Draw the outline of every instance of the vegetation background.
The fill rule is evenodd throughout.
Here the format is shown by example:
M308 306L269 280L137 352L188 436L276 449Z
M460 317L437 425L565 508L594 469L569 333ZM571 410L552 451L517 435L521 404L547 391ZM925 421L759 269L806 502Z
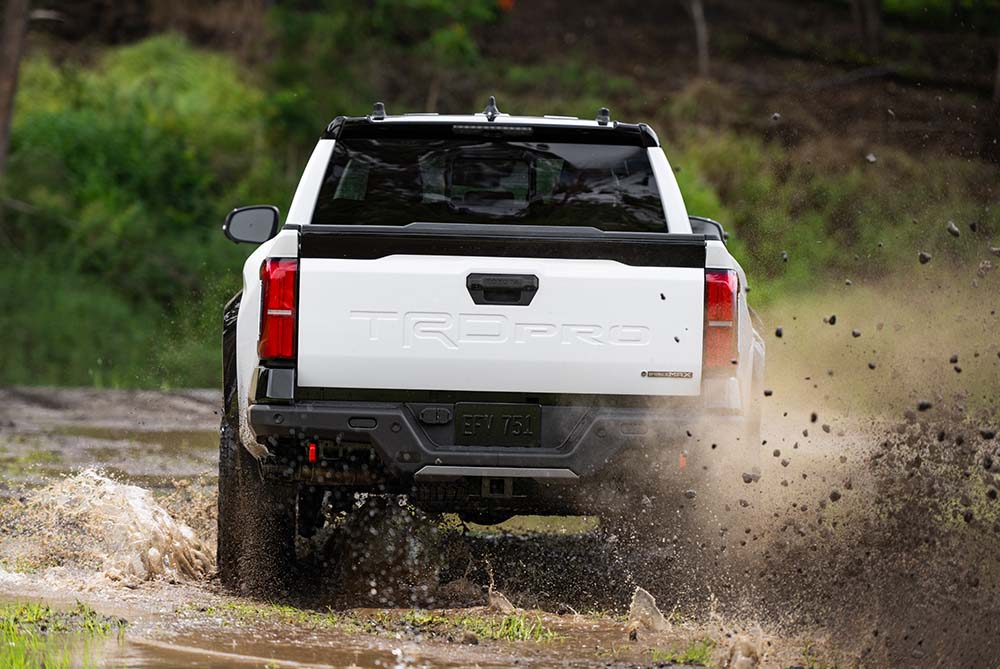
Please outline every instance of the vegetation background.
M976 282L990 271L1000 248L1000 0L631 0L609 3L544 0L215 0L4 0L0 58L0 383L154 387L218 385L221 305L239 288L239 269L249 249L231 244L219 232L225 212L237 205L272 202L286 209L304 161L323 127L337 114L364 115L378 99L391 111L479 111L492 93L506 112L590 116L608 105L614 118L652 123L677 171L690 211L722 220L731 234L731 246L749 272L755 305L777 308L846 279L875 291L886 278L931 270ZM934 256L930 267L917 263L920 250ZM949 221L961 231L960 239L947 233Z

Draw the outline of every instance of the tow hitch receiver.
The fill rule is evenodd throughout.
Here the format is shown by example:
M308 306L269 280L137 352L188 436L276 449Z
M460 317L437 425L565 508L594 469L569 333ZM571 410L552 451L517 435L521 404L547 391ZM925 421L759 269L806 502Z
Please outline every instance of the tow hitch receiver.
M483 478L481 496L484 498L511 498L513 495L513 478Z

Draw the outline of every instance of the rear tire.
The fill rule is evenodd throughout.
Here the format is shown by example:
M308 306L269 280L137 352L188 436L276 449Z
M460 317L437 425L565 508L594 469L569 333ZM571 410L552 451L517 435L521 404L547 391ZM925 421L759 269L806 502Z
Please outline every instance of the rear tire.
M296 499L296 486L292 483L264 478L259 462L241 444L232 425L224 421L220 437L220 459L218 529L218 571L223 585L240 593L267 597L286 593L292 580L295 563Z
M236 431L228 418L223 418L220 433L218 490L217 537L217 572L222 583L226 588L238 589L237 563L240 550L238 498L236 494L236 449L240 447L236 437Z

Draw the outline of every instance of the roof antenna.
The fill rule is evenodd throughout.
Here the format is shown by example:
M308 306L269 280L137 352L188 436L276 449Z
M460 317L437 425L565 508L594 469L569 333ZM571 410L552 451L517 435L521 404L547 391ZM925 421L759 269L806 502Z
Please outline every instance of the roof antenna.
M372 111L369 116L372 120L384 120L386 116L385 106L383 102L379 101L374 103Z
M610 110L606 107L601 107L598 111L596 118L597 123L602 126L607 125L610 121Z
M488 121L492 122L501 113L496 104L495 96L490 95L489 98L483 113L484 113Z

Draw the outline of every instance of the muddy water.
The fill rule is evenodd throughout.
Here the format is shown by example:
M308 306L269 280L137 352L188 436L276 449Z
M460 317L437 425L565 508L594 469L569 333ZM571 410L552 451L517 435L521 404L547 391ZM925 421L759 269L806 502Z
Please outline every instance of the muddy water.
M502 614L483 609L485 590L469 580L464 589L467 607L434 614L465 622L458 626L444 621L426 628L403 619L413 611L354 609L359 604L386 604L363 597L353 601L332 590L344 584L327 574L303 575L303 588L281 603L299 607L291 614L262 603L235 599L221 592L209 576L214 535L214 479L217 451L215 392L160 393L17 388L0 390L0 462L4 468L0 521L0 601L41 601L69 607L81 599L104 613L130 621L124 637L71 646L93 666L166 667L178 666L221 667L254 666L462 667L551 666L606 666L651 659L653 652L667 652L700 637L699 629L678 628L675 633L646 638L628 648L622 621L598 614L558 616L538 610L523 614L552 632L552 641L506 643L462 630L471 621L503 619ZM585 535L596 526L593 520L517 519L511 526L552 530L552 536ZM340 609L332 620L320 619L332 604ZM432 571L432 564L413 564L415 571ZM402 591L400 584L389 583L382 592ZM390 524L409 514L387 515Z
M124 642L101 646L100 658L110 666L260 666L275 659L289 666L653 666L669 652L708 638L715 644L710 663L722 666L734 638L747 638L763 658L760 666L993 667L1000 663L1000 521L997 442L980 429L992 419L943 391L933 396L933 410L917 411L913 397L896 398L873 419L836 395L862 396L871 387L839 375L835 355L772 372L758 477L727 456L730 445L695 430L685 446L687 466L668 472L662 495L642 502L628 522L603 526L588 518L568 522L515 519L503 531L461 528L390 505L363 508L304 549L301 588L279 603L296 607L294 615L226 595L196 571L178 569L181 554L214 544L215 393L129 393L49 389L0 389L0 461L4 467L0 595L70 602L78 598L131 621ZM412 605L452 619L496 616L482 608L490 582L559 637L545 642L508 642L466 637L459 625L415 623ZM632 642L622 616L637 585L652 592L672 625L666 633L639 633ZM144 490L169 519L141 503L138 508L152 519L140 533L126 522L103 528L110 504L126 509ZM818 314L790 313L826 331L786 322L781 346L832 336ZM167 568L155 574L141 556L155 548ZM984 345L978 350L987 366L997 354ZM188 532L169 523L185 523L199 543L185 544ZM895 371L884 370L890 382L876 392L890 393ZM332 606L335 618L319 619Z

